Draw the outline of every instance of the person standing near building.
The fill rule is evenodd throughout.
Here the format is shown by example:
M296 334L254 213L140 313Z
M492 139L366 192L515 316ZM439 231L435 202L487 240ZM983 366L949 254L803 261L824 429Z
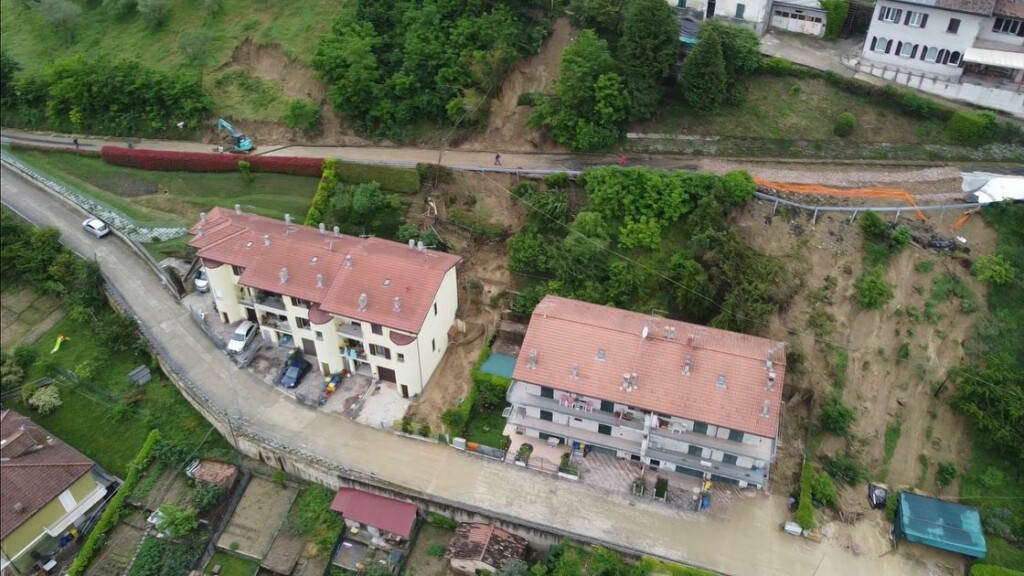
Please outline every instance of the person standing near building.
M496 153L494 163L495 166L501 166L501 157L500 153Z

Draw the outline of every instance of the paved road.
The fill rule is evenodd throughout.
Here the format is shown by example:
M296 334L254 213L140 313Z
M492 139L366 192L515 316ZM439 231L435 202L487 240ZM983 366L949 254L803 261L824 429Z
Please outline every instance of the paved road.
M98 241L80 231L81 211L3 166L0 181L3 201L35 222L60 228L64 242L81 253L94 256L140 318L179 366L186 366L187 376L230 413L241 415L268 435L415 492L425 492L485 510L493 510L565 533L641 549L663 557L710 567L728 574L759 576L845 575L900 576L930 573L925 566L903 553L883 556L884 549L870 548L858 558L834 543L813 544L781 533L778 526L786 516L784 497L758 494L734 499L726 517L709 518L682 512L507 465L470 456L447 447L406 439L302 406L243 371L239 370L204 336L143 261L113 235Z

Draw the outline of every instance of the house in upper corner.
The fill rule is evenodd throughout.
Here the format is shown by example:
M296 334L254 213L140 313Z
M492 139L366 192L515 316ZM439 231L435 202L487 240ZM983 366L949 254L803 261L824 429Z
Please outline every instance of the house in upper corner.
M190 245L198 249L220 317L225 323L246 320L258 323L263 337L275 344L300 348L306 355L314 356L323 375L347 370L397 384L403 398L419 394L439 364L449 344L449 331L453 328L458 302L456 267L462 258L411 243L407 245L374 237L361 238L315 228L246 213L237 206L234 211L216 207L193 227Z
M880 0L876 5L864 45L858 58L850 63L859 71L949 99L958 100L1024 117L1024 0Z
M78 531L103 500L111 480L90 460L28 419L11 410L5 410L0 413L0 553L0 574L23 574L52 569L51 556L78 535Z
M490 524L474 523L461 523L456 527L455 534L449 546L450 564L453 571L465 574L476 574L482 571L493 573L500 572L510 563L517 560L525 561L529 549L527 540Z
M760 36L770 29L775 29L818 37L824 36L827 14L822 8L818 0L788 0L784 1L760 0L668 0L670 4L676 6L681 26L680 41L684 44L695 44L700 25L705 21L713 18L721 20L729 24L747 27Z
M770 465L775 460L785 368L785 343L548 295L534 310L510 385L507 433L526 435L554 445L640 462L654 469L664 469L735 485L763 488L768 482Z

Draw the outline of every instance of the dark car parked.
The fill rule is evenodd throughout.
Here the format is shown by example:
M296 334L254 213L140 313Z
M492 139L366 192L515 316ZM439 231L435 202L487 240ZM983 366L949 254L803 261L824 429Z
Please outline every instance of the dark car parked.
M312 369L312 364L300 355L292 355L286 362L285 370L281 379L281 385L287 388L295 388L301 381L304 376Z

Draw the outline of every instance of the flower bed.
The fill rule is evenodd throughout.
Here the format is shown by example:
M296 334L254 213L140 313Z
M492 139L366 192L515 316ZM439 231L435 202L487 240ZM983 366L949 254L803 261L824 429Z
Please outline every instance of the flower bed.
M195 152L183 152L106 146L101 149L102 158L109 164L134 168L159 171L212 172L231 172L239 170L240 158L249 163L253 172L262 172L321 177L323 162L318 158L251 156L240 157L236 155Z

